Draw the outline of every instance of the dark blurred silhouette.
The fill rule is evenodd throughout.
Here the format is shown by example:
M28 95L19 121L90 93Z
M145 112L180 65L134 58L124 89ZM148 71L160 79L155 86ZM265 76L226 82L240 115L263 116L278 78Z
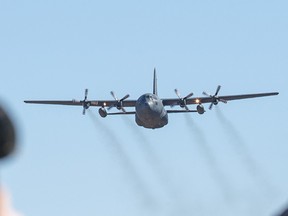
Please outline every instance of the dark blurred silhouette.
M14 151L16 143L16 137L14 125L9 117L2 107L0 105L0 159L2 159L6 157L12 153ZM10 196L7 190L5 190L0 184L0 216L21 216L12 206Z
M286 209L283 213L278 216L288 216L288 209Z
M0 159L1 159L12 153L15 147L16 138L15 134L15 130L12 122L2 107L0 107Z

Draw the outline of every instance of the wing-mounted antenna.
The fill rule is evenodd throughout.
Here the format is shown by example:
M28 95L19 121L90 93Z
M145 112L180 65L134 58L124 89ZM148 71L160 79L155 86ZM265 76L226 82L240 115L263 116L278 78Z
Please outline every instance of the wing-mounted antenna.
M154 95L158 95L157 88L157 79L156 72L156 68L154 68L154 72L153 85L153 93Z

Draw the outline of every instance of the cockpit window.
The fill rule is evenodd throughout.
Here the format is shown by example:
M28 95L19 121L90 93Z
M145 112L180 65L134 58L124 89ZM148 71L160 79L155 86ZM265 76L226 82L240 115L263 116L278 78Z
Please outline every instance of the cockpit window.
M156 96L151 94L147 94L146 96L146 100L147 99L151 101L156 101L157 99L157 97Z

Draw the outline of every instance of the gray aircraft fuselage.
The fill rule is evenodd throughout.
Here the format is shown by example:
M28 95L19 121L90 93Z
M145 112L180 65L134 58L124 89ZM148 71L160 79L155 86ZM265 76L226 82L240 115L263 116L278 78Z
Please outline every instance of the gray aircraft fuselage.
M168 124L168 116L167 112L164 107L162 101L157 95L149 93L148 93L139 97L137 101L136 102L135 111L136 109L135 119L136 123L140 126L142 126L146 128L152 128L150 129L160 128Z

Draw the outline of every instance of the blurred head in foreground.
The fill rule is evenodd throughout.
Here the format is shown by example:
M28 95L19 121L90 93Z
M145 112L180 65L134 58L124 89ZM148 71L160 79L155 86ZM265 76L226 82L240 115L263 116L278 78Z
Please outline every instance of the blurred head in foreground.
M15 130L13 124L7 114L3 109L4 108L0 107L0 159L1 159L7 156L11 153L12 153L15 147L15 140L16 142L15 134Z
M2 107L0 107L0 159L6 158L8 155L12 153L15 147L15 140L16 142L15 134L15 130L12 122ZM10 200L10 197L7 191L0 185L0 216L20 216L20 214L15 211L12 207Z

